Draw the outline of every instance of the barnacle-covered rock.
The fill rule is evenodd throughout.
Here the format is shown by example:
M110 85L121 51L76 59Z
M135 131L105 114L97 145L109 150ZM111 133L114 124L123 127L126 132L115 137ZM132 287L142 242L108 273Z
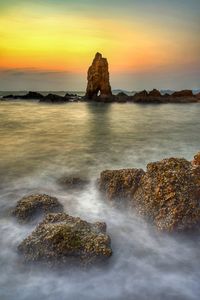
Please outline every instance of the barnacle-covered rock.
M200 224L200 167L194 168L190 162L184 159L170 158L157 162L148 164L146 174L142 177L138 188L135 193L131 203L133 208L142 215L153 222L160 230L169 231L179 231L192 229L198 227Z
M53 212L61 212L63 211L63 207L61 203L59 202L57 198L49 196L45 194L33 194L35 195L30 195L24 197L18 201L16 206L12 213L20 222L27 222L32 220L38 216L39 215L48 213Z
M44 220L36 228L18 247L19 252L23 255L26 262L35 262L35 261L46 264L50 266L55 266L68 264L68 266L73 265L86 266L94 263L101 262L111 256L112 252L110 245L110 238L106 233L106 224L102 222L89 223L77 217L73 217L63 213L56 214L48 214Z
M144 173L145 172L141 169L123 169L119 170L109 170L103 171L100 175L100 179L98 180L99 190L105 195L107 199L114 202L115 204L120 203L125 203L125 200L131 200L137 188L141 178Z

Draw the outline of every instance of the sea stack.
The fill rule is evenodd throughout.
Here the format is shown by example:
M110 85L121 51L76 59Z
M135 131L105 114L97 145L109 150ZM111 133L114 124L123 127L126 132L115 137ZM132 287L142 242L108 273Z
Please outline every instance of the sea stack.
M86 99L95 100L97 100L99 98L102 100L105 100L112 96L111 86L110 85L109 78L108 63L107 59L102 57L102 54L101 54L97 52L93 61L92 65L89 67L87 77L88 82L87 86L86 95L85 94ZM100 97L97 98L97 96L101 96Z

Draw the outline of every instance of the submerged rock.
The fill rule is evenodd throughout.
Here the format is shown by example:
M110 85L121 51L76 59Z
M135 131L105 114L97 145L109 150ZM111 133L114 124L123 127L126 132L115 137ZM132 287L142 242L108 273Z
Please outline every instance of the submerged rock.
M92 99L96 100L96 98L99 92L100 94L100 98L103 98L104 101L107 98L112 97L111 86L110 87L109 77L108 64L107 59L102 57L101 53L96 53L95 57L91 66L89 67L88 72L87 78L88 82L87 86L86 95L85 94L86 99Z
M49 195L41 194L34 194L36 195L31 195L23 197L22 199L18 201L16 206L12 213L20 222L27 222L32 220L38 216L39 215L48 213L53 212L61 212L63 211L63 207L61 203L59 202L57 198L48 196Z
M102 222L89 223L78 218L70 216L64 213L60 213L58 214L49 214L36 228L18 247L19 252L23 254L25 262L40 262L52 266L68 265L68 266L76 264L81 266L85 266L100 262L106 259L112 255L112 251L110 245L110 238L106 233L106 224Z
M144 173L145 172L141 169L122 169L120 170L108 170L104 171L100 174L100 178L98 181L99 190L105 195L108 200L120 203L124 203L124 200L131 200L137 188L141 178Z
M77 190L85 188L88 184L89 186L90 180L81 178L79 177L73 176L71 177L64 177L59 180L59 183L63 185L65 188L70 189Z
M145 171L134 169L107 171L102 172L99 182L100 191L104 191L106 198L118 203L121 198L124 203L153 224L160 230L171 232L178 231L184 231L192 229L198 229L200 225L200 154L198 153L194 158L192 163L184 159L175 158L171 158L148 164L146 173Z

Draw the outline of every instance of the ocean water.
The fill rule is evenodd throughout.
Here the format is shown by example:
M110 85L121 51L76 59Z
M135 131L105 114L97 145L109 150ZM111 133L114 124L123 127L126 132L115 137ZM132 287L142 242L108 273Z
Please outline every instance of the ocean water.
M26 101L1 101L0 106L0 300L7 300L55 300L85 300L104 299L121 300L172 299L185 300L200 300L200 237L191 238L174 237L159 233L131 211L116 210L102 200L95 187L95 181L102 170L135 167L145 168L147 163L171 156L184 157L190 160L200 149L200 104L178 104L155 105L74 103L60 105L42 104ZM17 245L34 229L33 225L19 225L10 215L10 210L22 196L37 192L56 196L63 204L67 213L91 221L105 221L112 241L113 256L109 260L107 265L100 268L92 268L86 272L79 270L69 271L48 271L40 267L23 266L17 253ZM91 184L84 190L71 193L58 183L60 177L74 174L92 179Z

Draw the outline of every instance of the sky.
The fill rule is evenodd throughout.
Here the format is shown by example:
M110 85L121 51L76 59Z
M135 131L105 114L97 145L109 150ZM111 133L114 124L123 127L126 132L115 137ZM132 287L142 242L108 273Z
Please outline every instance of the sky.
M200 88L200 20L199 16L200 6L200 0L104 0L98 1L88 0L0 0L0 90L55 90L59 91L86 90L87 71L97 51L108 59L111 85L113 89L123 89L131 91L156 88L161 89L195 89Z

